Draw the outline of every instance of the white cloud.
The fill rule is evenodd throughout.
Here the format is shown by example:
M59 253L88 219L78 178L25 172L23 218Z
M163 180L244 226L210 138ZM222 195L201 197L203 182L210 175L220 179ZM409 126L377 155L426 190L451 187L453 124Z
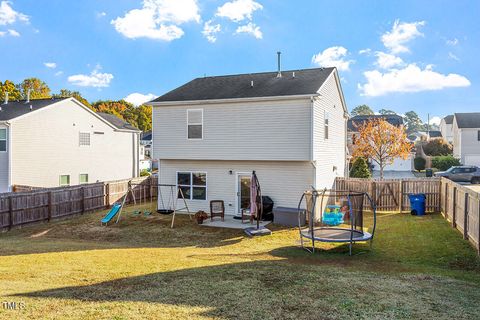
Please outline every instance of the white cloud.
M449 58L454 60L456 61L460 61L460 60L456 55L451 52L449 52L448 55Z
M63 71L59 71L54 74L55 76L59 76L63 74Z
M375 54L376 58L377 56L377 61L374 63L377 65L381 68L385 69L389 69L395 66L402 65L403 65L403 61L400 57L394 56L396 55L386 53L379 51L378 50Z
M184 31L178 26L189 21L200 22L199 8L196 0L144 0L142 9L134 9L129 11L122 17L118 17L110 22L117 31L128 38L134 39L142 37L159 40L170 41L183 37Z
M459 40L456 38L452 39L448 39L446 40L446 44L452 46L456 46L458 44Z
M109 73L100 73L101 66L97 65L93 71L88 75L82 74L72 75L67 78L68 82L78 86L87 87L94 87L99 88L104 87L108 87L111 81L115 77Z
M205 22L204 27L202 33L207 39L208 41L212 43L216 42L216 34L221 31L221 27L220 24L218 24L212 25L212 20L208 20L210 21Z
M124 100L133 104L133 105L138 106L150 101L157 97L157 96L151 93L147 94L136 93L132 93L123 99Z
M312 62L317 65L323 67L336 67L340 71L348 71L350 67L350 64L354 62L354 60L344 60L348 53L347 49L341 46L336 46L325 49L323 52L317 54L312 57Z
M11 6L12 3L9 1L1 1L0 4L0 25L14 24L17 21L28 22L30 18L26 15L22 13L15 11Z
M237 28L235 33L239 34L240 33L245 33L253 35L254 37L258 39L262 39L263 35L260 29L260 27L255 24L251 22L250 22L246 25L240 26Z
M105 17L107 15L106 12L96 12L96 17L99 18Z
M435 117L430 118L429 124L432 125L438 125L436 126L440 125L441 119L441 118L437 116L433 116Z
M57 64L54 62L45 62L44 65L45 67L53 69L57 67Z
M252 20L252 16L254 11L263 9L262 5L252 0L235 0L230 2L226 2L225 4L218 8L216 12L216 16L227 18L235 22L239 22L245 20L245 19Z
M409 23L401 22L399 20L395 20L392 30L382 35L381 39L386 48L388 48L392 53L397 54L395 53L410 52L406 44L415 38L424 35L417 28L425 25L425 21L421 21Z
M428 65L423 70L414 64L410 64L402 69L393 69L383 74L377 70L363 72L368 82L358 86L364 96L381 96L389 93L400 92L415 92L437 90L452 87L465 87L470 86L470 82L466 77L456 74L450 74L446 75L433 71L432 65Z
M358 51L358 54L367 54L367 55L371 53L371 49L369 48L365 48L367 49L362 49Z
M15 30L11 29L8 29L8 34L11 36L15 37L19 37L20 35L20 33Z

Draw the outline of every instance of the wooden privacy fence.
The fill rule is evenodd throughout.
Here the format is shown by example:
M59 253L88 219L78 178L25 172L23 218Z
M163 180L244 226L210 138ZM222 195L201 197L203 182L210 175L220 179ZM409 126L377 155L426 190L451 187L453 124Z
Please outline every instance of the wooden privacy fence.
M52 188L44 188L24 186L15 186L14 190L18 192L4 193L0 194L0 230L37 222L42 221L49 221L53 219L84 213L90 211L107 208L115 202L121 199L128 189L128 184L131 180L134 195L136 200L153 200L157 194L157 178L153 177L144 177L125 180L102 182L82 185ZM127 199L127 204L133 200L130 195Z
M462 233L464 238L470 241L477 249L480 255L480 243L479 239L480 233L480 193L477 192L467 187L458 184L445 178L441 178L441 210L444 217L451 223L452 227L457 229Z
M426 195L426 212L440 212L440 189L441 183L439 178L423 178L401 179L388 179L384 180L376 179L346 178L337 178L335 182L335 189L338 191L348 191L365 192L369 194L378 211L398 211L402 212L410 210L409 194L422 193ZM367 210L372 210L370 202L366 199L364 205Z

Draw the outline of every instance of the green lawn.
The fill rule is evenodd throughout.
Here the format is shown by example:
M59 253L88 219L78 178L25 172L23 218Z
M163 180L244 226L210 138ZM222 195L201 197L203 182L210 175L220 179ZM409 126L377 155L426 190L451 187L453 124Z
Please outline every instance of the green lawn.
M99 221L104 211L66 220L31 226L0 234L0 302L23 302L22 310L6 310L0 307L0 319L296 319L475 319L480 313L480 262L474 249L437 214L421 217L399 214L382 215L378 219L378 228L372 251L366 244L355 245L353 257L348 256L348 246L325 245L314 256L298 248L298 230L273 227L273 236L252 239L244 237L242 231L211 228L197 226L186 217L181 217L173 230L169 228L169 218L156 216L149 217L128 215L118 226L101 227Z

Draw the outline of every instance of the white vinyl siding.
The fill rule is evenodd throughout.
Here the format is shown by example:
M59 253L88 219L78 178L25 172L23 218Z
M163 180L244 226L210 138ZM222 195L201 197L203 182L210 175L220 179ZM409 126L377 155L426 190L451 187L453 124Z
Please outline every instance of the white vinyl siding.
M153 158L158 159L187 159L236 160L292 160L307 161L311 159L311 99L294 99L296 100L246 102L215 104L202 104L203 114L203 141L185 139L185 118L187 111L192 106L154 106L153 111Z
M209 200L224 200L226 214L235 214L237 197L236 192L236 173L250 173L255 170L259 179L263 194L272 198L276 206L297 207L299 199L304 191L311 188L314 182L314 171L310 162L290 161L229 161L175 160L161 160L159 164L159 183L176 185L177 172L207 172L207 200L186 200L191 212L202 210L209 212ZM178 199L177 207L183 207L182 199Z
M203 139L203 110L201 109L191 109L187 110L187 138L191 140L199 140Z
M336 82L336 74L331 74L322 87L320 91L320 96L314 101L313 108L313 120L314 124L313 137L313 156L316 167L316 188L320 189L327 188L332 188L336 177L345 175L346 142L346 121L340 95ZM325 119L328 119L328 130L325 125ZM326 128L328 131L328 139L324 139L327 135Z

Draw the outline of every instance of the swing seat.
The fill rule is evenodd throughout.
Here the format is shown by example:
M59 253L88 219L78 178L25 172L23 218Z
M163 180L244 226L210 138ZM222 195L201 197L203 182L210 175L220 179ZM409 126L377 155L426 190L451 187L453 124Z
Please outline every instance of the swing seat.
M159 209L158 208L157 213L164 215L169 215L175 212L173 211L175 210L167 209Z

